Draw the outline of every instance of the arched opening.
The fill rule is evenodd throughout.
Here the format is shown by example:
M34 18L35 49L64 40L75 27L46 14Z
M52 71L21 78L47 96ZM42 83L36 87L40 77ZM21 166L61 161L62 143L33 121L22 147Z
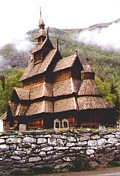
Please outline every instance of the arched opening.
M67 119L63 119L62 122L62 128L66 129L67 131L69 128L69 124Z
M54 122L54 131L59 131L60 129L60 120L59 119L55 119Z

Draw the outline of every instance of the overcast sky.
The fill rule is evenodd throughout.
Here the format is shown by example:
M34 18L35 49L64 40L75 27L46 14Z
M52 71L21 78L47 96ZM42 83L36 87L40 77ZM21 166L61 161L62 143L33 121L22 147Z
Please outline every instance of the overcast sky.
M0 0L0 46L1 46L16 39L20 39L26 32L37 27L38 27L38 25L40 14L40 6L42 10L42 16L44 21L46 25L46 27L67 28L83 28L97 23L108 22L120 18L120 0Z

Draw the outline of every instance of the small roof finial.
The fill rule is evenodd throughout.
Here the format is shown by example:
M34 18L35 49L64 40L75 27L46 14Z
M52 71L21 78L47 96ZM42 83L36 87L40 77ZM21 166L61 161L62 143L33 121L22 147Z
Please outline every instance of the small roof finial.
M87 57L86 58L87 63L91 60L89 59L91 58Z
M76 54L77 57L78 55L78 50L75 50Z
M60 34L56 39L56 48L58 51L59 42Z
M49 35L49 26L47 29L47 38Z

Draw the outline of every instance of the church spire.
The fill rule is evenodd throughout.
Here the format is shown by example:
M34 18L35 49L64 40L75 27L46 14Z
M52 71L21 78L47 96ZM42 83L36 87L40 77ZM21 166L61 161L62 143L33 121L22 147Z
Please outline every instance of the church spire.
M47 35L45 29L45 24L42 18L41 7L40 8L40 14L39 25L39 29L36 39L37 39L39 44L41 44L45 39Z
M39 28L44 30L45 23L44 22L42 18L41 6L40 8L40 17L39 24Z

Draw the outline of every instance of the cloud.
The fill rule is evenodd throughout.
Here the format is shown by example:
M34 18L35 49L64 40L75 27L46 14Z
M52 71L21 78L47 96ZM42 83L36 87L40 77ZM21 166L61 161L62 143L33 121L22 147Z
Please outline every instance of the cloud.
M11 66L8 64L8 60L4 59L0 54L0 72L4 70L5 69L9 68Z
M89 28L79 33L78 37L77 35L77 40L86 44L98 45L99 46L105 49L111 49L120 50L120 39L119 35L120 31L120 23L112 23L109 27L105 28L97 28L93 30L90 30Z
M29 36L26 34L22 35L19 39L14 40L13 42L18 51L24 51L29 52L34 46L34 44L29 40Z

